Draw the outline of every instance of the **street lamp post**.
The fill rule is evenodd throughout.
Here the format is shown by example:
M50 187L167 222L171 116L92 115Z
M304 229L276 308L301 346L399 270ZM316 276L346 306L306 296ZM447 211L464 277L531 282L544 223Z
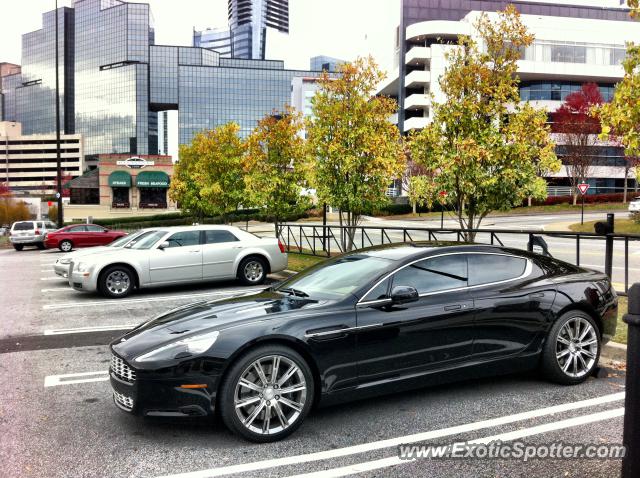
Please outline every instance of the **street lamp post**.
M56 128L56 167L57 173L56 182L57 214L57 222L59 227L63 227L63 212L62 189L61 153L60 152L60 106L59 83L59 42L58 38L59 34L59 22L58 1L55 0L55 87L56 91L55 96Z

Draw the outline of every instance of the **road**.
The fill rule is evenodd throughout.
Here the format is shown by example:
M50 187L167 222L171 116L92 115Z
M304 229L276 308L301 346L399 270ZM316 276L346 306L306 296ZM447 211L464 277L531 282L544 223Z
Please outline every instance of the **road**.
M514 432L527 443L621 443L624 373L613 371L605 378L591 378L583 385L572 387L550 384L532 373L466 382L352 403L313 411L303 426L291 437L279 443L258 445L244 442L225 430L219 420L187 420L145 419L128 416L113 405L107 374L109 355L106 344L122 330L174 307L202 297L216 298L248 291L235 283L145 291L123 300L111 300L72 291L50 271L57 252L0 250L0 287L3 310L0 335L0 383L3 399L0 403L0 477L194 477L217 476L281 477L302 476L315 477L360 476L364 477L467 476L576 476L607 477L619 475L620 461L615 459L573 460L470 460L423 459L398 462L398 443L446 443L495 437L508 441Z

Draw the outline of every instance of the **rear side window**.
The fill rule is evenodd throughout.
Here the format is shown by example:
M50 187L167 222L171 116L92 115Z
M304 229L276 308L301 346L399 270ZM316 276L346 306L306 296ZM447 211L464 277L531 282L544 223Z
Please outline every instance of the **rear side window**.
M225 230L205 230L205 244L213 244L220 243L235 242L240 240L230 232Z
M74 226L67 229L67 232L75 233L80 232L85 232L87 231L87 227L83 225L81 226Z
M454 254L427 259L410 265L399 271L395 274L393 281L393 286L411 286L417 289L418 293L422 294L439 291L461 288L467 286L467 260L465 255L459 254Z
M469 254L468 258L469 278L469 285L471 286L514 279L520 276L525 272L527 260L519 257L491 254Z
M19 231L32 230L34 229L34 223L30 222L18 222L14 224L12 229L15 231Z
M42 222L38 222L37 225L38 228L42 228L44 227Z
M104 230L101 226L93 225L87 225L86 227L88 232L103 232Z
M56 229L56 224L52 222L46 222L45 224L47 229Z

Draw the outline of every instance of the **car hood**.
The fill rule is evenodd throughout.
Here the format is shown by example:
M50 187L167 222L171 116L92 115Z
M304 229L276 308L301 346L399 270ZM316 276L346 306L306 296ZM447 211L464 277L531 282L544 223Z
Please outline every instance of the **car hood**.
M65 254L58 259L57 262L65 260L74 261L79 257L82 257L91 254L111 249L106 246L97 246L93 247L72 252L72 253Z
M221 331L227 328L263 320L269 320L303 310L324 308L335 301L320 301L290 296L269 290L260 293L210 301L202 301L178 308L142 324L115 341L111 345L114 351L128 361L157 347L193 334L203 333L216 330Z
M83 256L83 260L88 261L95 257L96 260L100 260L112 256L119 258L130 256L134 256L139 259L142 253L147 252L147 250L140 250L128 249L124 247L108 247L104 246L99 248L92 248L89 253Z

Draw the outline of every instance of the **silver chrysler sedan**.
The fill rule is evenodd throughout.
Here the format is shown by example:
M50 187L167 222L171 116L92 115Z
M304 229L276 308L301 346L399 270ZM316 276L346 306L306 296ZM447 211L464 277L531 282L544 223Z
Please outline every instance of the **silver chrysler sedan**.
M216 225L198 225L192 226L159 228L145 231L123 247L105 249L81 256L70 262L68 275L69 285L76 290L90 292L98 291L107 297L120 298L128 296L135 288L156 287L188 283L221 280L238 279L246 285L258 285L264 282L267 274L284 270L287 266L288 261L284 246L275 238L262 238L235 227Z

